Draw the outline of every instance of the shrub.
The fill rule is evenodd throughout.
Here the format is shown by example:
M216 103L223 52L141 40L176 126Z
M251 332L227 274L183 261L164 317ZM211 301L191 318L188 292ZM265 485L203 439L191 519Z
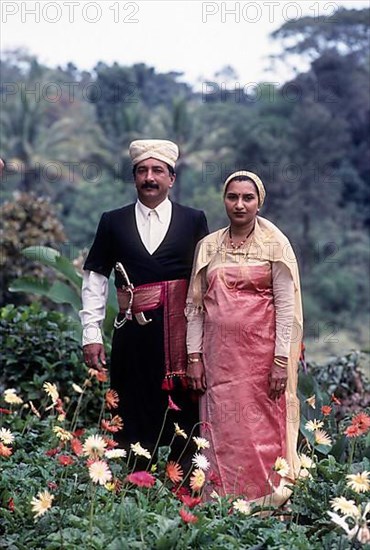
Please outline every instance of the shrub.
M36 245L54 246L66 240L63 227L56 217L55 210L49 199L42 197L37 198L32 194L20 193L14 201L8 201L0 206L0 232L1 236L0 255L0 265L2 272L2 292L0 296L0 303L3 304L11 300L7 290L10 281L22 275L35 276L45 275L48 271L42 266L33 264L21 254L21 250L27 246Z
M82 352L78 341L80 330L78 323L60 312L43 310L39 303L28 306L21 306L17 308L10 304L0 309L0 340L1 344L0 359L2 366L2 371L0 377L0 385L18 388L29 395L29 399L37 401L42 397L42 386L45 381L52 380L57 383L63 394L71 390L71 383L82 384L87 375L87 370L82 360Z

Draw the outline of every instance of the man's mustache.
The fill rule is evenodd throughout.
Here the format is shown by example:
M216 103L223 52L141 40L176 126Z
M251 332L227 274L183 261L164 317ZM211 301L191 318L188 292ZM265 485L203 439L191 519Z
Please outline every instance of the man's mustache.
M159 189L159 188L158 184L154 183L146 182L142 184L141 189Z

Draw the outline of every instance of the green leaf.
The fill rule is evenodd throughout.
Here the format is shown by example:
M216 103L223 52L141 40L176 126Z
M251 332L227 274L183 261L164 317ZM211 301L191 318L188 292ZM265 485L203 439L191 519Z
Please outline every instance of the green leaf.
M80 289L82 284L82 278L73 265L66 257L61 255L58 251L52 248L44 246L32 246L25 248L22 252L22 254L31 260L40 262L41 263L52 268L67 278L67 280L77 288Z
M81 299L77 292L73 288L66 284L60 281L55 281L52 285L50 289L47 294L48 298L57 303L66 303L72 305L76 312L82 308L82 304Z
M9 289L10 292L22 292L31 293L39 295L47 295L51 287L51 283L44 279L38 279L31 277L22 277L13 281L10 286Z

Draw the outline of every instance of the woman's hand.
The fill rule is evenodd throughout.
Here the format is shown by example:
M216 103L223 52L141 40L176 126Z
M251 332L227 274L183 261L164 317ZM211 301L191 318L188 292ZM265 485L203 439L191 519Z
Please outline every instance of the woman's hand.
M287 381L287 367L282 366L278 365L274 362L271 369L269 376L269 397L272 399L277 399L281 397L285 393L286 389ZM285 360L286 364L287 362L286 358Z
M193 353L188 356L187 374L188 388L203 394L206 390L206 383L205 372L202 357L202 355L198 353Z

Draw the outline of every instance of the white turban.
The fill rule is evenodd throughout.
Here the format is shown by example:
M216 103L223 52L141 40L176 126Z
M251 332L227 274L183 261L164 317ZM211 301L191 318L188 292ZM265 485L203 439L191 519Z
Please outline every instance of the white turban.
M134 166L140 162L149 158L154 158L168 164L173 168L175 168L175 164L179 154L178 146L174 143L168 140L151 139L147 140L137 140L132 142L129 147L129 152L132 163Z

